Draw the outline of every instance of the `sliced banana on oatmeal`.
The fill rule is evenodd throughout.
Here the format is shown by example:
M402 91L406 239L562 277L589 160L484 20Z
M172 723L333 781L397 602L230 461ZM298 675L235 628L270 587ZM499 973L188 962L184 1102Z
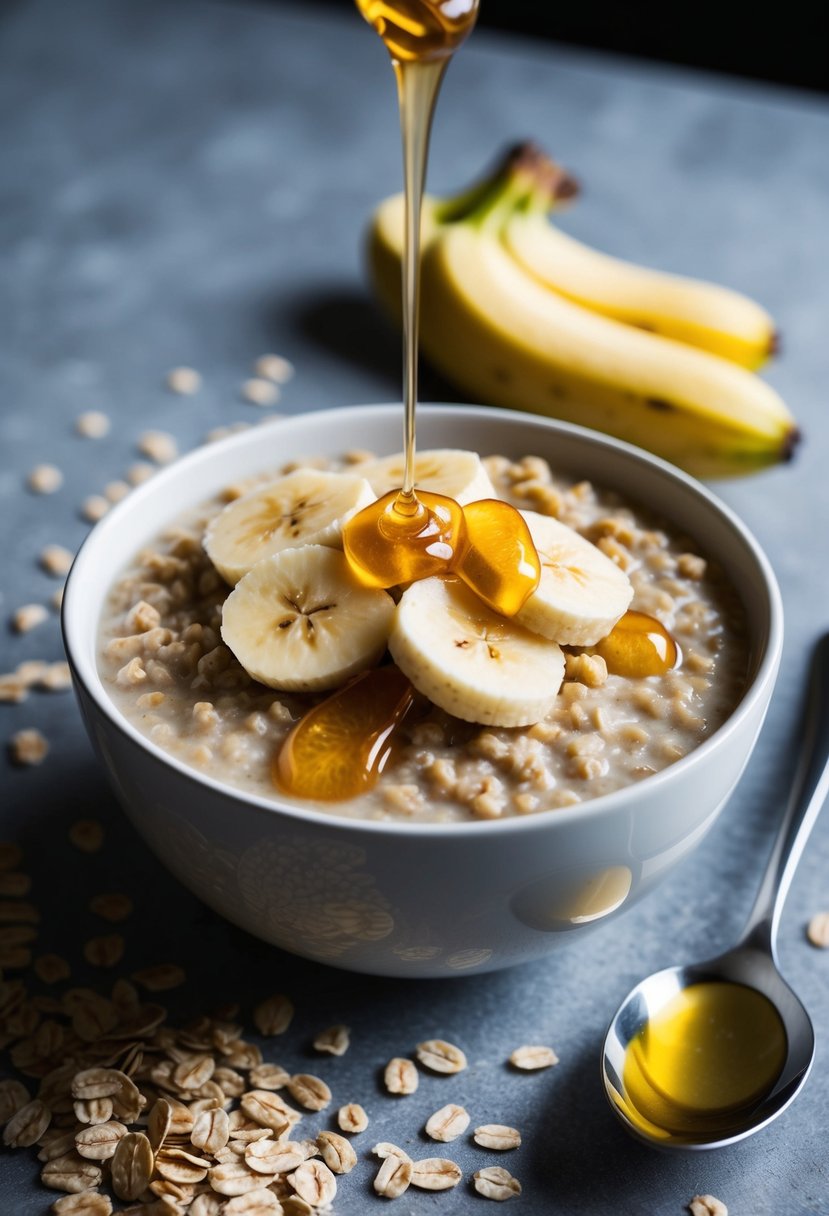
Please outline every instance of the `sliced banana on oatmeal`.
M415 458L415 483L417 488L451 497L462 505L478 499L498 497L479 456L471 451L451 449L436 449L417 452ZM369 481L377 497L400 488L403 480L405 459L403 452L359 465L359 473Z
M361 475L337 473L301 468L247 494L228 505L209 525L204 540L204 546L213 564L228 583L235 584L259 561L283 550L314 544L336 547L340 545L342 524L359 510L375 500L375 495L368 481Z
M593 645L608 634L629 606L633 596L633 588L626 574L598 548L575 531L553 518L530 511L520 511L527 524L541 562L541 575L539 585L516 615L515 620L533 632L564 645L584 646Z
M552 709L564 675L564 657L559 646L492 611L461 582L434 577L414 583L405 591L397 607L388 647L397 665L418 691L451 715L480 724L511 727L529 725L541 720Z
M224 641L251 676L267 686L287 691L316 691L339 687L355 674L375 665L384 653L395 609L394 600L384 591L359 584L341 551L321 545L309 545L280 552L257 563L240 581L224 602L221 633Z

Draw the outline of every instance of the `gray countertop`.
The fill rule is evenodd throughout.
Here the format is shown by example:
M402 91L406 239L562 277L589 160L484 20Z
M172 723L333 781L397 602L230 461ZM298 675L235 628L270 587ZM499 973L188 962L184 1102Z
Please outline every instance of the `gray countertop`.
M649 263L722 281L760 298L779 319L786 347L769 375L799 416L806 438L794 464L717 487L766 547L782 585L787 638L781 674L761 740L736 794L707 839L658 891L623 917L547 961L510 972L420 983L360 978L281 954L224 923L176 885L128 826L95 763L70 693L35 693L22 705L0 704L0 733L37 726L52 746L42 767L16 770L1 760L3 838L20 842L42 919L37 949L71 957L76 982L102 984L82 959L81 944L102 928L86 905L100 890L127 890L137 907L126 927L126 970L159 961L182 961L190 979L168 1001L177 1020L230 1000L250 1003L276 990L292 994L298 1015L274 1055L289 1066L310 1068L309 1038L334 1021L353 1027L352 1051L324 1067L338 1100L361 1100L373 1118L367 1145L384 1138L415 1146L425 1117L446 1100L463 1100L478 1121L503 1121L523 1130L524 1145L505 1162L524 1184L514 1209L526 1213L673 1216L699 1191L720 1196L733 1216L829 1214L829 955L808 945L803 930L812 912L829 907L829 815L819 824L788 900L779 939L783 969L813 1015L818 1035L817 1064L802 1096L777 1124L746 1143L711 1154L660 1155L632 1142L616 1124L599 1089L598 1050L608 1017L634 981L654 968L706 956L731 942L746 915L781 806L796 746L798 708L809 649L829 618L829 576L826 387L829 382L829 104L818 98L479 33L451 68L439 105L430 181L448 192L477 174L506 143L533 136L582 179L586 189L567 226L600 247ZM6 6L0 18L0 543L0 670L61 653L57 616L21 637L4 624L19 604L45 601L56 585L36 564L45 543L77 547L88 527L77 512L82 498L123 475L145 428L168 429L186 450L217 425L260 418L238 392L254 358L271 349L289 356L298 369L279 406L285 413L399 396L399 343L379 322L365 292L358 238L373 203L399 187L399 145L392 80L384 52L348 5L309 16L301 3L266 6L126 0L32 0ZM377 1072L388 1058L433 1035L460 1043L471 1063L451 1093L434 1077L402 1103L383 1094ZM44 1212L53 1196L40 1188L31 1152L0 1156L0 1212ZM540 1077L516 1077L503 1067L510 1050L521 1042L551 1042L562 1062ZM408 1192L394 1211L471 1213L483 1202L464 1188L447 1195ZM375 1208L366 1152L334 1205L345 1216ZM92 856L73 849L66 832L82 816L104 822L105 847ZM198 396L176 398L162 387L165 371L182 363L199 368L205 381ZM43 460L63 469L65 485L51 497L25 491L26 473ZM114 421L106 439L80 439L73 421L85 409L103 409ZM495 1158L463 1142L453 1154L468 1173ZM423 397L446 397L447 388L426 374Z

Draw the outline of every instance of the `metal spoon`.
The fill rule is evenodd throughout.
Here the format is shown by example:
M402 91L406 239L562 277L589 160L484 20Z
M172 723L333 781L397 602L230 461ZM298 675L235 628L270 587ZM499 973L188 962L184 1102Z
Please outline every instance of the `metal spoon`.
M646 1142L666 1148L703 1149L720 1147L743 1139L769 1124L791 1103L807 1079L814 1056L814 1030L804 1006L777 970L776 937L781 910L795 870L829 789L829 633L819 640L813 653L802 734L802 748L789 799L752 911L741 939L733 949L706 962L663 970L640 982L621 1004L607 1031L602 1058L602 1073L606 1094L617 1116L633 1134ZM762 1090L743 1103L724 1104L719 1110L697 1108L679 1131L642 1118L625 1086L625 1058L633 1039L639 1047L661 1013L664 1017L667 1003L688 1000L688 987L713 981L745 986L764 997L778 1014L786 1039L780 1038L783 1066L764 1085L761 1071L755 1078ZM731 1033L749 1033L745 1021ZM764 1002L755 996L751 998L761 1007ZM693 1076L694 1064L684 1075Z

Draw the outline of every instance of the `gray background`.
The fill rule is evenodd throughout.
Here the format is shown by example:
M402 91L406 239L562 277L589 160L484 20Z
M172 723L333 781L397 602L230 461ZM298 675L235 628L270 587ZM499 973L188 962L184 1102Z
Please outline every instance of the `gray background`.
M70 695L36 693L22 706L0 705L0 732L36 725L49 737L52 752L40 769L14 770L1 759L3 837L21 841L43 919L38 948L71 956L77 982L102 982L81 962L80 945L103 926L86 910L89 897L103 890L128 890L137 906L127 929L126 969L166 960L185 962L190 982L167 1002L176 1019L230 999L250 1003L277 990L294 996L298 1017L268 1055L294 1068L310 1062L309 1038L334 1020L353 1026L351 1053L319 1067L340 1100L362 1100L373 1120L364 1145L391 1138L426 1156L418 1131L429 1112L450 1099L466 1102L476 1121L504 1121L522 1128L525 1145L505 1163L525 1184L517 1212L672 1216L699 1190L721 1196L733 1216L829 1214L827 1165L829 961L803 938L808 916L829 904L829 817L819 824L787 905L779 941L783 967L814 1016L818 1033L817 1065L804 1093L782 1120L748 1143L712 1154L663 1156L637 1145L616 1125L599 1088L598 1049L608 1017L632 983L652 969L724 948L742 926L781 806L796 745L798 708L808 651L827 620L827 319L829 315L829 105L814 97L478 34L452 67L439 105L430 180L437 191L454 189L478 173L504 144L531 135L582 178L586 190L566 226L601 247L654 265L713 278L756 295L776 313L786 350L769 374L799 417L807 438L794 464L718 488L765 545L782 583L788 630L781 674L764 732L737 794L699 850L645 904L548 961L506 973L418 983L366 979L292 959L227 926L178 887L129 829L96 767ZM77 546L88 528L76 513L83 497L124 473L142 429L161 426L190 448L214 425L261 417L237 395L254 357L271 349L290 356L298 370L279 407L284 413L398 396L399 342L379 321L364 290L359 235L374 202L399 187L399 145L392 80L384 52L350 7L309 17L299 2L263 8L150 0L34 0L5 7L0 18L0 540L3 620L21 603L44 600L55 585L35 564L44 543ZM424 1077L415 1097L393 1100L382 1093L378 1072L386 1059L433 1035L462 1044L471 1068L454 1082ZM0 1212L44 1212L52 1196L39 1189L31 1153L0 1156ZM30 657L60 657L57 618L22 638L0 628L0 671ZM515 1076L502 1063L520 1042L551 1042L562 1062L543 1076ZM477 1211L482 1201L464 1188L450 1194L409 1193L394 1206L401 1213ZM365 1152L335 1206L342 1215L370 1211L373 1167ZM106 848L95 856L80 855L66 841L69 824L89 814L105 822ZM206 382L197 398L175 398L162 389L165 370L182 362L200 368ZM26 471L45 459L65 470L65 486L52 498L25 492ZM74 418L84 408L103 408L115 422L105 441L82 440L73 433ZM463 1142L451 1151L467 1173L496 1158ZM449 396L446 386L425 376L424 397Z

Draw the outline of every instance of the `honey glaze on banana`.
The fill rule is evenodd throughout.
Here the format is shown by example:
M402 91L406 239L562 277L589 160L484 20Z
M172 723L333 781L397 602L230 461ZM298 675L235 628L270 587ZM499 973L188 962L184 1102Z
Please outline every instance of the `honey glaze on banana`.
M490 606L508 616L517 612L538 584L540 565L527 529L517 511L503 503L479 504L469 516L454 500L414 489L420 250L420 218L431 121L442 77L451 56L471 31L477 17L478 0L357 0L357 8L380 36L390 54L397 81L403 144L405 191L405 248L403 262L403 304L405 375L404 473L402 486L363 510L343 527L343 548L355 573L370 586L389 587L436 575L458 573ZM481 547L475 536L499 542Z

